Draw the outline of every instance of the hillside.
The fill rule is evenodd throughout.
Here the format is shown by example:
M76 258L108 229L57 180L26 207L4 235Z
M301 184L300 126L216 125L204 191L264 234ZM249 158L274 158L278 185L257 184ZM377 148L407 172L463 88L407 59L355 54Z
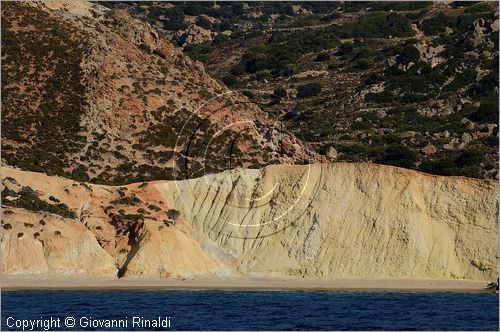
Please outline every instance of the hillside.
M195 179L180 181L160 181L116 187L80 183L69 180L6 168L2 168L2 202L3 206L2 231L3 272L8 274L69 275L86 275L112 278L125 277L172 278L210 276L329 279L336 278L412 278L493 280L498 274L498 185L492 181L453 177L438 177L393 167L361 164L336 163L332 165L318 164L306 166L274 165L258 170L237 169Z
M6 164L24 169L96 183L119 184L158 179L189 178L238 166L255 167L273 163L300 163L322 160L315 153L311 152L291 134L285 132L257 106L242 95L228 89L214 80L205 72L202 64L191 60L147 24L131 17L125 10L114 10L89 2L40 2L36 3L8 3L2 6L2 106L2 138L3 144L2 159Z
M498 178L498 2L492 2L268 2L228 2L215 5L210 2L199 2L195 5L181 2L163 2L148 6L126 2L107 5L127 9L130 13L148 21L173 40L192 58L202 61L210 75L247 95L272 117L281 121L286 129L332 160L371 162L400 166L439 175L462 175L480 178Z

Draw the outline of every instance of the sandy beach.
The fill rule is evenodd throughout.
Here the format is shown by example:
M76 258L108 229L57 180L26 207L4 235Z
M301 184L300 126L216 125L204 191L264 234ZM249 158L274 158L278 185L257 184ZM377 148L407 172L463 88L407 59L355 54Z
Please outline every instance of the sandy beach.
M180 280L176 279L94 279L81 277L77 278L49 278L25 276L3 276L2 277L1 291L38 290L165 290L227 290L250 291L260 290L271 291L287 291L291 290L306 291L411 291L434 292L482 292L489 282L472 280L396 279L350 279L316 280L278 279L226 279L204 278Z

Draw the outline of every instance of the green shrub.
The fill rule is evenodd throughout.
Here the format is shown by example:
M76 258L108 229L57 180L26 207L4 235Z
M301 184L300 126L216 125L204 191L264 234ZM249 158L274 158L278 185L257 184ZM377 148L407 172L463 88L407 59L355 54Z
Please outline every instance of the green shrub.
M161 210L162 209L157 206L153 204L151 204L149 205L148 206L149 209L154 211L157 212Z
M241 93L250 99L253 99L255 97L252 91L248 90L245 90L241 91Z
M235 76L231 75L227 75L222 78L223 83L228 86L233 86L237 84L238 82L237 78Z
M421 171L437 175L452 176L466 176L476 178L482 178L481 169L477 166L472 164L472 160L479 160L475 153L476 152L465 152L465 155L462 155L457 158L453 157L446 157L433 160L423 160L418 169ZM471 161L468 161L468 158L472 156Z
M380 103L389 103L393 101L394 101L395 97L393 93L389 91L383 91L379 93L370 93L366 94L365 99L365 101L369 102Z
M382 1L380 2L376 2L370 3L370 10L373 11L413 11L429 7L433 3L430 1ZM362 2L359 3L362 4Z
M412 45L406 45L402 50L398 57L398 61L401 63L407 63L411 62L415 63L419 61L420 57L420 53L417 48Z
M402 167L408 168L412 168L417 160L417 153L407 147L397 145L393 145L386 148L384 154L381 159L377 160L377 162L384 164Z
M341 14L336 12L334 13L323 16L320 20L320 22L327 23L331 22L332 21L341 17Z
M245 66L241 64L236 64L238 65L233 66L230 72L232 75L236 76L240 76L244 75L246 71L245 70Z
M276 87L273 92L274 96L276 96L278 98L283 98L287 96L287 90L282 87Z
M363 58L359 58L357 59L356 59L353 65L353 68L360 70L365 70L370 68L371 66L371 62L369 59Z
M211 23L206 17L202 16L198 16L196 19L196 24L201 27L206 29L210 29L212 25Z
M49 200L54 202L56 203L60 203L60 200L56 198L53 196L49 196Z
M338 55L346 55L350 54L353 50L353 44L349 42L345 42L340 45L338 49Z
M355 122L351 124L351 129L354 130L368 130L372 127L370 123L366 122Z
M358 22L345 24L341 26L335 26L331 28L336 32L336 34L342 38L387 38L388 36L397 37L409 37L414 36L415 33L411 27L411 21L405 17L395 13L384 14L376 14L375 15L362 17Z
M421 23L421 28L425 34L430 35L436 35L445 31L447 27L453 27L455 24L455 20L453 17L447 16L440 11L436 16L425 20Z
M78 165L71 173L71 178L81 182L84 182L89 180L89 176L87 175L88 169L83 165Z
M320 53L316 56L315 61L319 62L323 62L329 60L330 58L330 54L326 52L321 52L323 53Z
M115 205L123 205L134 206L142 202L140 199L135 196L132 196L128 197L124 197L111 201L110 204Z
M185 52L194 60L198 60L204 63L208 62L208 55L211 49L211 47L210 42L203 42L205 43L195 44L190 44L185 46L184 48L184 52Z
M19 192L19 197L15 200L4 200L3 204L10 206L21 208L32 211L43 211L59 215L63 217L72 219L76 218L76 215L66 204L62 203L52 204L43 200L39 198L34 190L30 187L23 187Z
M167 212L167 217L175 222L177 222L177 221L180 216L180 212L177 210L173 209L169 209Z
M174 7L161 12L168 20L163 20L163 28L166 30L182 30L187 27L184 21L185 15L178 7ZM149 17L151 19L157 19L160 15L159 13Z
M486 102L481 102L481 104L476 112L470 115L469 118L473 121L499 123L499 113L498 102L490 101L484 101Z
M462 167L478 165L482 162L483 162L485 153L482 149L474 148L468 148L470 149L463 150L459 156L456 159L454 163L456 167Z
M306 98L318 95L321 92L322 88L321 84L317 83L308 83L303 85L299 85L297 88L297 97L300 98Z

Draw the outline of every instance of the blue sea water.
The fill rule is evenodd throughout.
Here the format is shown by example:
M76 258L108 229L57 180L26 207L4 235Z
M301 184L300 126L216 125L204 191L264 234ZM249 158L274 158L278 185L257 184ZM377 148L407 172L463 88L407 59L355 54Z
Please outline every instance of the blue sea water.
M66 329L64 320L71 316L76 326L68 330L110 330L109 328L97 326L89 327L87 323L102 324L107 319L126 321L128 325L115 328L115 330L319 330L499 330L499 304L498 295L490 294L365 292L332 292L198 291L50 291L43 292L21 291L17 292L2 292L2 330L21 330L7 326L23 320L53 320L50 329ZM161 319L165 326L169 321L170 327L148 327L133 326L133 317L141 317L145 320L136 319L136 323ZM59 327L54 325L58 317ZM42 324L36 330L44 330Z

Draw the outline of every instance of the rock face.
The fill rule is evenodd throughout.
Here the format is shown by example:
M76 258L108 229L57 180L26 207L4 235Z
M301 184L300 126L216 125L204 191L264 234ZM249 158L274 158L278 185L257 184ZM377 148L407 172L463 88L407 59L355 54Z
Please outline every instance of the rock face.
M191 44L197 44L202 43L209 40L212 40L212 35L210 31L199 26L192 24L184 30L178 31L174 34L173 39L181 46L185 46Z
M61 178L3 167L2 218L2 272L9 274L66 275L83 275L108 278L129 277L175 278L206 274L219 275L235 274L232 260L213 257L204 251L218 252L206 237L200 236L181 220L174 225L167 220L168 206L161 201L162 197L153 185L140 184L123 187L112 187L84 184ZM34 190L40 200L49 203L57 200L64 203L76 214L75 218L63 217L28 204L12 208L12 203L23 198L15 193L28 186Z
M240 258L239 271L246 275L261 276L323 278L358 277L384 278L389 277L414 278L459 278L489 280L498 275L498 232L497 227L498 207L498 185L491 181L481 181L464 178L430 176L417 172L382 166L337 163L329 166L318 164L307 166L270 166L260 170L235 170L191 180L156 185L167 200L176 206L187 221L230 253Z
M164 278L180 276L185 277L190 277L204 275L231 275L235 272L227 267L220 261L204 252L200 244L192 235L194 233L184 230L189 226L185 225L180 228L169 227L158 231L158 226L150 222L144 232L145 236L137 245L137 251L124 270L124 277L150 276Z
M231 276L314 278L420 278L492 280L498 275L498 186L496 182L457 177L439 177L393 167L376 165L335 163L298 166L286 165L269 166L261 169L237 169L196 179L180 181L160 181L117 187L82 184L70 180L6 168L2 169L3 185L3 204L2 233L2 271L7 274L84 275L115 278L120 277L176 278L206 275ZM73 219L42 211L29 211L6 201L19 198L4 198L19 195L14 192L28 185L45 201L61 200L78 216ZM169 221L174 214L179 215L175 222Z
M2 271L12 274L86 275L115 278L117 271L114 260L99 244L94 235L82 225L53 215L47 215L42 218L39 214L21 210L14 215L7 214L3 215L4 229L2 236ZM7 224L13 227L8 231L4 230Z

